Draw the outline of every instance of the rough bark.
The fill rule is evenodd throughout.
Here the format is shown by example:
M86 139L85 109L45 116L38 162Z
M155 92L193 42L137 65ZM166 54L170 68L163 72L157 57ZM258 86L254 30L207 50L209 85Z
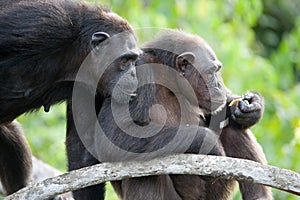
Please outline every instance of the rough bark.
M146 176L150 175L171 174L191 174L206 175L210 176L251 182L265 185L292 193L300 196L300 174L287 170L276 167L264 165L252 161L233 158L201 155L194 155L180 154L141 162L133 161L127 162L105 163L84 168L61 175L27 187L7 197L6 200L21 199L26 199L37 200L46 199L55 195L111 180L120 180L125 178Z

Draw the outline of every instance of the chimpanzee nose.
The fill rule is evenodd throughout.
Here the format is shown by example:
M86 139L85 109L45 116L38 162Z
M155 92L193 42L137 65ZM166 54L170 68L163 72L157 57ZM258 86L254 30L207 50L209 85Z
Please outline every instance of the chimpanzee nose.
M132 77L136 77L136 70L135 66L132 66L131 68L131 72L130 73Z
M142 64L143 64L142 62L142 58L141 60L140 55L136 60L135 65L138 66Z
M222 67L222 63L220 61L216 60L217 61L213 61L214 65L216 69L216 72L220 71Z

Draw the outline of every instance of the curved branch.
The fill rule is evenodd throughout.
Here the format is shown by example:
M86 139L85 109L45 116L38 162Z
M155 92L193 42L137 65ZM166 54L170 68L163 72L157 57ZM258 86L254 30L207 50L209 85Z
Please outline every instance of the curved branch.
M214 156L196 155L181 154L179 155L174 155L141 162L135 161L126 162L106 163L95 165L70 172L44 181L36 184L31 185L7 197L6 200L21 199L30 199L35 200L46 199L62 193L101 183L101 182L119 180L126 178L165 174L192 174L203 175L228 179L234 179L240 181L247 181L253 183L261 184L276 188L298 195L300 195L300 174L287 170L276 167L264 165L256 162L234 158Z

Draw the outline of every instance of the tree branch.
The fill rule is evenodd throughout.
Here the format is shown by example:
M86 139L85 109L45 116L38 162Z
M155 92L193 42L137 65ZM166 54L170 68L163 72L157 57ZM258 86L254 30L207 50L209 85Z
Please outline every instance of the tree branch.
M240 181L246 181L266 185L298 195L300 195L300 174L287 170L281 169L276 167L263 165L259 163L247 160L226 157L214 156L196 155L180 154L141 162L135 161L127 162L105 163L84 168L61 175L27 187L7 197L6 200L21 199L26 199L37 200L49 198L61 193L101 183L101 182L119 180L126 178L165 174L190 174L205 175L215 177L219 177L227 179L234 179Z

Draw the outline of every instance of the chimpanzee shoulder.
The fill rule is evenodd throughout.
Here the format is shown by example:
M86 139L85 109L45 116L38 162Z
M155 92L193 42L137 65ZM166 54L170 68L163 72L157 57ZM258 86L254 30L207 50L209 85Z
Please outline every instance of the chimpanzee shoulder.
M72 84L65 79L70 79L70 75L74 77L82 62L91 50L91 40L92 34L98 31L102 31L112 35L125 31L132 31L131 27L125 20L101 6L68 0L59 0L55 1L45 0L34 1L24 0L9 1L7 0L2 2L4 6L1 8L0 17L0 22L1 26L0 33L0 99L0 122L10 121L19 115L32 109L40 108L42 105L50 106L71 96Z

